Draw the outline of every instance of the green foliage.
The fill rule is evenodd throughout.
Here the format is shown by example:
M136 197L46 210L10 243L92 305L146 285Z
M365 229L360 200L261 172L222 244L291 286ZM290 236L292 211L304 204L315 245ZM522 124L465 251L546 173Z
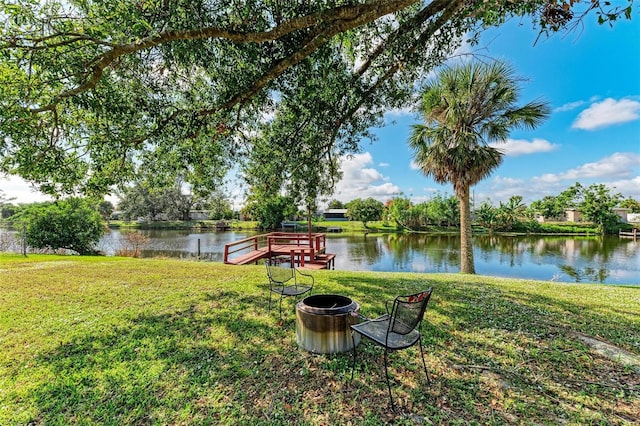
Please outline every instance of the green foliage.
M255 196L249 198L243 212L248 214L253 220L257 221L260 228L269 229L274 229L279 228L282 221L291 217L296 214L297 210L293 198L279 195L274 196Z
M15 199L6 197L4 191L0 188L0 219L7 219L17 213L18 207L10 203Z
M152 185L166 188L167 183L181 177L192 186L194 195L218 187L229 168L253 156L255 135L262 135L274 152L287 154L281 160L288 179L281 182L293 198L309 207L330 190L339 170L336 157L357 152L360 139L369 136L369 127L380 124L385 110L409 105L417 82L450 56L472 30L501 23L512 16L528 16L546 32L572 26L593 8L604 23L631 16L631 0L626 8L605 2L531 0L524 2L450 1L416 2L412 0L332 1L162 1L60 1L8 0L0 3L0 110L1 170L22 176L48 193L103 193L144 171L165 182ZM311 168L298 174L299 165Z
M351 220L362 221L365 228L367 227L367 222L381 220L384 212L384 203L370 197L364 200L359 198L351 201L346 205L347 209L346 216Z
M619 206L623 208L627 208L631 209L631 213L640 213L640 202L630 197L626 199L625 199L620 202Z
M425 203L428 214L429 223L439 225L445 224L448 226L455 226L459 225L460 210L459 201L455 196L446 197L441 194L438 194Z
M200 208L207 209L211 211L210 215L210 219L223 219L228 220L234 218L235 214L230 203L224 195L219 191L215 192L201 202Z
M120 194L118 205L125 220L133 220L139 218L147 218L152 221L159 220L189 220L191 209L198 203L202 203L201 199L191 194L187 194L183 193L182 186L180 181L168 187L154 187L151 182L146 181L142 182L137 181L131 186L124 187Z
M620 221L620 217L613 212L613 208L617 206L622 198L622 195L618 193L613 194L609 188L602 184L593 184L586 188L577 183L572 189L575 189L577 196L580 201L579 208L582 217L586 220L597 224L601 233L609 233L617 230L616 226Z
M479 208L475 211L476 223L492 232L495 231L518 231L533 232L536 222L531 220L528 216L527 206L522 203L523 196L512 196L507 203L500 202L499 207L494 207L490 200L482 202Z
M344 204L340 201L336 199L329 201L327 208L330 209L344 209Z
M523 196L512 196L507 203L500 202L500 205L498 209L498 219L500 227L506 230L510 230L522 221L525 217L526 205L522 203Z
M395 222L400 229L405 228L410 228L411 222L411 216L412 204L408 197L402 197L398 196L393 198L387 203L386 207L386 211L389 218Z
M564 217L565 212L567 208L566 200L563 200L562 197L550 196L546 196L542 199L533 201L530 206L531 210L539 214L548 220L556 220Z
M550 234L598 234L599 232L598 227L591 223L572 223L568 222L554 223L540 223L533 221L525 224L527 230L531 232L536 232Z
M459 224L459 203L455 196L446 197L440 194L438 194L431 199L425 202L419 204L413 205L408 198L402 197L396 197L389 201L385 207L387 216L397 224L399 228L403 228L417 231L432 226L454 226Z
M535 201L531 203L530 210L540 214L547 219L554 219L558 220L564 218L566 209L575 208L580 212L582 220L595 223L598 227L600 233L608 233L615 232L618 228L620 218L613 212L613 208L619 204L622 198L621 194L612 194L610 189L601 184L593 184L585 188L580 183L576 183L557 196L547 196L540 200Z
M95 254L95 244L99 241L105 230L101 216L94 203L87 200L76 198L70 198L52 203L34 204L26 209L22 218L26 224L26 240L28 245L35 248L66 249L74 251L81 255Z
M487 229L491 232L495 231L499 225L499 210L495 207L494 207L490 201L483 201L480 206L475 212L476 222L481 226Z
M110 201L104 200L98 204L98 210L101 216L104 221L109 221L110 218L115 209L113 205Z

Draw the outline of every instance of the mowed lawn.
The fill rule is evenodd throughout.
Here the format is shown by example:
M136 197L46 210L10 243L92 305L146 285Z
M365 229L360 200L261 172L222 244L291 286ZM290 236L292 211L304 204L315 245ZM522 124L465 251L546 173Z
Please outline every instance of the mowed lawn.
M280 325L277 308L269 313L264 266L231 266L218 263L163 259L0 255L0 425L147 424L265 424L353 425L402 424L638 424L640 416L640 287L555 283L448 274L434 274L315 271L315 293L345 294L360 303L363 315L374 316L384 312L384 300L434 286L423 329L427 363L432 379L431 387L426 384L417 347L391 355L392 388L400 409L390 411L382 361L382 351L366 340L361 343L355 377L351 381L351 354L313 355L296 347L294 306L290 299L284 303L284 322ZM592 343L607 343L608 355Z

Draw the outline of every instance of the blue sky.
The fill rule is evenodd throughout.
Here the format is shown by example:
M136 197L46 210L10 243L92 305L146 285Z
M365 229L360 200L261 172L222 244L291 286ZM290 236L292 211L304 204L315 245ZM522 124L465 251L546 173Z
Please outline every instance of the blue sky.
M550 38L541 37L536 44L537 33L529 20L512 20L500 28L488 30L483 34L479 45L463 49L482 59L502 59L511 64L518 76L523 78L520 104L543 98L550 103L553 112L546 122L533 131L514 131L507 142L498 146L506 151L503 163L491 176L472 188L477 202L489 199L495 204L521 194L527 204L546 195L557 195L577 182L587 186L594 183L604 184L625 196L640 200L640 13L635 11L631 21L620 21L612 28L598 25L594 14L587 16L583 25L568 33L554 35ZM417 202L431 198L436 192L453 195L453 186L437 184L413 168L407 142L412 125L420 121L411 111L387 113L388 125L375 131L379 139L371 143L362 141L363 152L342 165L345 176L333 198L343 201L370 196L383 201L400 192Z
M478 46L464 48L462 52L471 52L482 59L503 59L513 66L517 75L523 78L521 104L540 98L549 102L553 111L549 119L534 131L514 131L508 141L500 146L506 153L503 164L488 178L472 188L477 202L489 199L496 204L514 195L522 195L526 203L550 195L556 195L577 182L586 185L601 183L628 197L640 200L640 14L635 10L631 21L620 21L612 28L598 25L594 14L587 16L582 25L569 33L540 38L536 44L537 33L528 19L512 20L499 28L484 32ZM412 124L419 122L419 117L409 111L393 111L386 114L387 126L375 130L379 140L361 142L363 152L343 162L344 177L332 198L346 202L356 198L372 197L384 201L401 193L418 203L438 193L453 195L452 185L438 185L413 168L407 142ZM0 186L6 197L16 197L15 202L39 201L47 198L32 191L26 183L13 178L0 180ZM237 188L232 190L234 197L242 194Z

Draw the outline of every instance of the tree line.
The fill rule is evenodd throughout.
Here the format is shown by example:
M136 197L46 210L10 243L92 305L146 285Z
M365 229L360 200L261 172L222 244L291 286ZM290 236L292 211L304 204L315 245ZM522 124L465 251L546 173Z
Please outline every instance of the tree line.
M640 202L630 197L625 199L602 184L594 184L587 187L577 183L555 196L546 196L527 205L523 203L523 197L518 195L496 205L489 200L482 201L472 212L474 226L483 228L490 232L539 232L550 227L544 227L535 218L542 216L549 220L562 220L567 209L577 209L584 220L595 224L601 233L615 232L620 225L619 218L613 211L614 207L628 208L633 213L640 213ZM0 210L3 219L11 222L16 229L25 231L26 244L33 248L57 250L66 249L81 254L96 254L95 245L105 232L105 224L114 212L114 206L108 201L93 201L88 198L71 198L50 202L16 205L0 191ZM365 228L369 222L382 221L394 224L397 230L411 232L438 229L445 227L459 228L459 202L456 197L438 193L429 200L419 203L412 202L408 197L401 195L392 198L383 203L373 198L355 199L345 203L332 199L328 204L328 209L346 209L346 217L350 220L363 222ZM157 218L173 210L162 210L169 199L175 199L177 188L165 191L157 191L156 196L145 199L136 205L137 197L148 192L132 186L132 191L125 193L117 207L122 208L122 204L133 212L131 218L154 214ZM286 197L280 197L280 204L267 200L250 208L243 209L247 215L254 213L259 227L278 228L282 220L294 218L298 215L305 215ZM212 214L212 219L224 219L233 213L224 201L226 208ZM188 198L189 194L180 193L178 198ZM321 212L316 212L315 219L321 219ZM275 223L268 223L269 219L275 219Z
M490 200L485 200L472 209L472 219L474 226L483 228L490 232L540 232L543 228L538 218L542 217L547 221L553 222L564 221L567 210L574 209L580 212L580 216L583 221L593 223L601 234L617 232L620 224L620 218L614 211L615 207L628 208L631 213L640 213L640 202L630 197L623 200L621 193L615 193L603 184L593 184L587 187L577 183L555 196L546 196L527 205L523 201L523 197L519 195L512 196L507 202L500 202L496 205ZM421 203L412 203L409 198L402 196L395 197L384 203L371 198L365 200L359 199L343 204L337 201L333 201L328 205L333 208L346 208L348 218L365 222L385 220L394 222L398 228L413 231L425 230L435 226L459 227L459 202L456 197L438 194L429 200Z

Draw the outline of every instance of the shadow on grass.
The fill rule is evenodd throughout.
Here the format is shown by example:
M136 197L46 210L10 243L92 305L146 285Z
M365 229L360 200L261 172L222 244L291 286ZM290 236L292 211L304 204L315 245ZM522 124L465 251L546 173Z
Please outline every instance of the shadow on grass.
M85 335L78 336L37 358L35 362L48 376L34 387L33 398L38 411L31 419L33 423L54 424L94 423L103 424L347 424L413 424L427 421L449 424L479 423L486 424L525 423L532 419L539 423L567 422L624 424L639 407L638 378L614 363L591 355L590 350L557 327L563 315L583 315L586 323L609 324L609 313L583 312L570 304L517 292L504 293L498 287L425 279L369 278L362 280L355 274L335 282L326 274L313 291L345 294L361 304L362 312L371 318L383 312L385 300L434 286L435 290L427 311L423 328L426 357L433 384L426 385L417 347L391 355L394 396L404 409L400 415L389 412L381 351L367 341L360 345L356 378L351 382L351 357L349 353L323 356L306 353L295 345L295 324L292 300L283 305L284 325L278 325L277 310L267 313L268 289L262 286L250 295L230 290L210 291L195 299L190 306L134 317L116 328L98 324ZM625 328L637 331L638 323L622 317L611 328L615 334Z
M435 384L425 395L412 377L420 375L419 354L399 355L394 376L400 385L398 392L405 392L407 401L425 401L423 414L431 419L448 423L455 419L488 423L520 423L532 418L544 422L568 421L581 423L603 421L613 424L624 424L638 420L640 409L640 376L622 365L594 353L570 332L568 324L579 324L581 332L593 335L606 332L604 338L626 343L627 349L638 351L638 347L629 348L630 334L640 336L640 322L637 317L612 310L589 310L579 304L512 290L505 292L498 287L481 284L407 279L379 279L360 283L343 279L340 284L348 288L354 288L362 305L372 308L373 313L363 312L370 317L381 314L383 306L377 298L381 295L390 300L398 294L408 294L434 285L434 295L428 307L423 328L428 367L435 377ZM363 363L383 374L381 351L364 351Z

